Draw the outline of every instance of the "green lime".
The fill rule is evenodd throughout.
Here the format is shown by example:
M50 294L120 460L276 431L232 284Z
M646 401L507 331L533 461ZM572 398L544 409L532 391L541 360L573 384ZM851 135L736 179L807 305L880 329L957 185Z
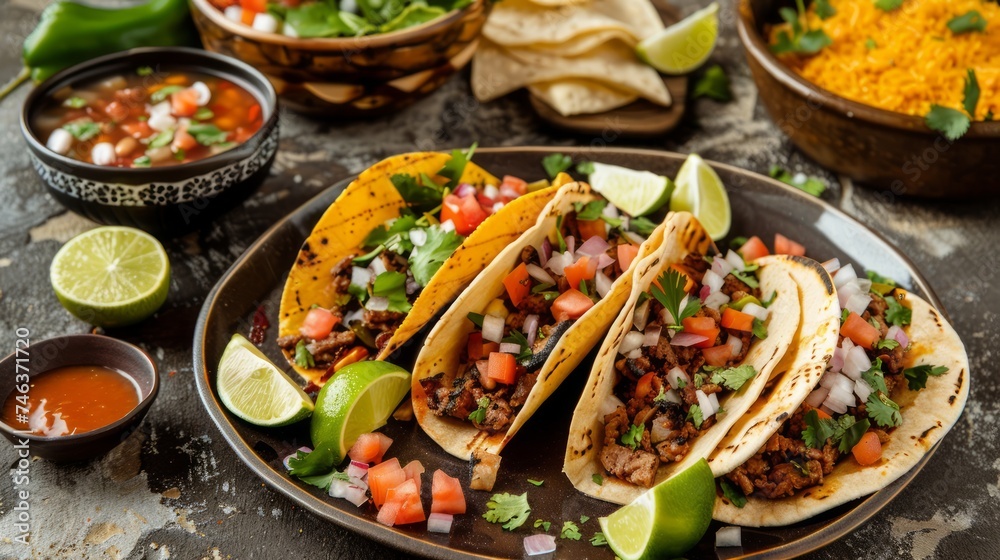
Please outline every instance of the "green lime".
M710 524L716 496L713 474L706 460L703 459L680 473L651 488L630 504L599 520L602 531L612 550L623 560L672 558L680 555L694 546L703 536Z
M731 209L729 199L721 179L709 165L696 154L691 154L683 164L675 180L676 186L670 204L670 211L686 211L692 213L700 222L714 240L722 239L729 232L731 225Z
M663 206L670 198L674 184L667 178L648 171L639 171L613 165L595 163L588 179L590 186L624 212L636 217L651 213Z
M232 413L253 424L261 426L282 426L294 423L309 416L314 407L312 400L291 378L278 368L256 347L240 334L234 334L227 346L219 363L217 377L217 389L221 401Z
M713 52L718 35L718 3L714 2L708 6L694 13L683 20L645 39L637 45L636 52L640 59L662 72L668 74L682 74L689 73L703 64Z
M56 254L50 267L50 281L58 299L67 310L78 318L100 327L118 327L136 323L152 315L165 301L169 292L170 268L168 257L162 245L152 236L138 229L116 226L108 226L93 229L76 236L64 245Z
M315 449L326 448L337 454L333 464L338 464L345 456L360 434L371 432L383 426L404 396L409 392L411 374L399 366L383 361L364 361L349 365L340 370L321 390L317 398L316 410L312 419L311 436Z

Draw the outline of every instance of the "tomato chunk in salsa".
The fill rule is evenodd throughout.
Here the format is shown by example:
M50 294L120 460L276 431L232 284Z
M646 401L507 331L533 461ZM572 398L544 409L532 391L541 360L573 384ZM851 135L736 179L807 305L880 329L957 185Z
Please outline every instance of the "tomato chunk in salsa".
M45 106L32 119L32 126L38 138L44 141L50 150L80 161L104 166L137 168L174 165L195 161L221 153L248 140L264 124L260 102L248 91L228 80L199 72L154 72L150 67L142 67L131 73L113 76L64 88L52 95Z

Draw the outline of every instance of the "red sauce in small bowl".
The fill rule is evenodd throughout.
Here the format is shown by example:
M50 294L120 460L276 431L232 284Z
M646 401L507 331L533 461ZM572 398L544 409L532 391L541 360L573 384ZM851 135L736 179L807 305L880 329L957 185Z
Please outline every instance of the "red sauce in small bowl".
M54 436L81 434L101 428L122 419L137 406L140 400L140 390L134 380L122 372L100 366L63 366L31 377L27 395L14 391L5 400L0 417L6 424L17 430L27 430L37 435Z

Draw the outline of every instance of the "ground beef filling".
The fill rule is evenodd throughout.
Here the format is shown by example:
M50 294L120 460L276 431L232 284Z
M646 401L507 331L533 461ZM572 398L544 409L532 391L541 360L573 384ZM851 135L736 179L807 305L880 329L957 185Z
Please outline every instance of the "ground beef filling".
M624 404L605 417L604 443L600 458L602 465L608 474L637 485L652 487L659 464L678 462L686 457L695 438L716 423L715 416L705 418L699 429L687 416L691 406L698 404L696 390L709 394L722 392L724 388L704 380L697 387L694 382L677 391L683 403L655 400L658 395L671 389L667 373L675 367L683 369L692 380L706 363L699 348L671 346L665 327L656 346L642 347L642 355L634 360L620 356L615 363L616 381L614 393ZM690 293L699 294L703 275L710 265L701 255L691 254L679 265L696 284ZM752 342L752 333L722 329L713 345L724 345L729 336L739 337L743 343L740 353L729 361L725 367L735 366L742 362ZM731 275L727 275L722 291L734 301L751 294L760 300L760 293ZM635 450L622 444L622 437L634 425L643 427L642 437ZM648 327L661 326L661 304L651 297ZM650 390L645 395L636 395L637 381L649 372L654 373ZM711 317L718 324L721 318L719 311L703 307L694 317Z
M789 497L804 489L821 485L844 454L828 442L822 449L810 448L803 442L802 433L806 427L803 416L815 407L804 404L788 419L757 454L725 476L729 481L738 486L745 495L753 494L770 499ZM903 367L904 348L898 347L892 350L867 350L870 359L881 358L885 375L885 382L891 398L896 387L904 386ZM865 320L874 319L880 326L881 336L884 340L889 327L884 315L888 305L880 298L874 296L872 302L862 316ZM858 419L867 418L866 405L862 403L846 411ZM869 431L875 432L883 445L889 442L890 434L873 424Z

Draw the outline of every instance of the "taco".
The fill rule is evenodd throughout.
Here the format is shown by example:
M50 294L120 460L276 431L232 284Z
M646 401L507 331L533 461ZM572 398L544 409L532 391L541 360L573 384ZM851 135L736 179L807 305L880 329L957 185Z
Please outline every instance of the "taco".
M786 352L802 316L796 276L823 287L821 277L800 271L808 266L793 256L764 257L747 264L737 252L718 254L702 226L689 213L678 213L668 220L661 249L638 265L631 295L602 346L573 416L563 469L578 490L600 499L622 504L629 503L649 488L711 454L733 424L753 405ZM827 313L835 320L835 309Z
M403 154L383 160L360 174L326 211L301 247L287 280L280 304L278 344L295 371L318 386L343 365L368 358L385 359L421 329L440 309L448 303L509 244L531 227L557 189L544 187L530 193L524 180L508 176L501 181L468 160L471 155L456 151L450 154L432 152ZM565 182L569 177L564 175L556 181Z
M734 427L715 455L731 465L729 470L719 481L721 493L713 515L722 522L750 526L777 526L795 523L884 488L916 465L956 422L964 407L969 391L968 359L961 340L942 314L922 299L896 286L892 281L872 273L868 279L858 278L852 265L841 268L835 260L824 264L834 275L840 305L844 305L837 348L826 364L824 375L804 392L794 386L796 378L778 377L767 396ZM756 447L740 450L731 445L755 425L773 425Z
M475 452L498 454L543 402L574 369L603 334L630 294L633 267L661 244L662 227L645 218L625 217L583 182L564 185L540 216L538 223L497 257L493 264L468 287L430 333L416 361L412 383L412 399L415 415L423 430L447 452L459 458L469 458Z

